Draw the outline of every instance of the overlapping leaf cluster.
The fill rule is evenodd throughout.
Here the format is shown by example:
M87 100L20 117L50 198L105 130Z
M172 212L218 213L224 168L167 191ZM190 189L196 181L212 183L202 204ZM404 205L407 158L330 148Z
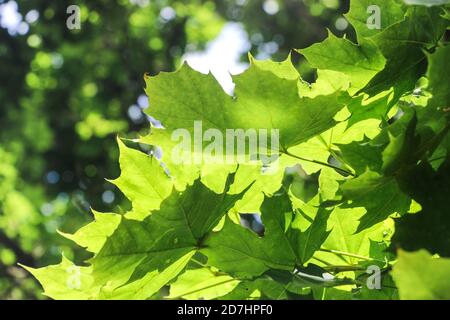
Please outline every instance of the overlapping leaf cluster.
M94 213L96 220L68 237L94 254L86 266L76 266L64 258L61 264L40 269L29 269L41 282L47 295L56 299L72 298L89 299L141 299L164 298L207 299L304 298L327 299L430 299L449 298L450 217L446 204L446 196L450 194L449 115L450 100L449 75L450 48L443 39L450 22L447 5L423 6L416 0L412 6L398 1L352 1L347 18L356 29L357 43L330 35L322 42L298 51L317 69L317 82L310 84L305 82L288 59L280 63L250 59L250 69L233 78L236 85L233 96L226 94L212 76L198 73L185 64L178 71L145 78L151 107L148 114L162 122L163 128L152 128L150 135L140 138L139 143L160 147L163 155L160 159L128 147L119 140L121 176L113 181L132 202L134 208L126 214ZM244 164L181 164L170 157L177 143L170 138L175 129L184 128L194 135L194 121L202 121L204 130L215 129L225 134L226 129L278 129L280 133L279 169L273 174L263 174L274 163ZM300 198L284 175L284 169L298 164L309 175L318 176L318 189L313 199ZM239 223L240 214L259 212L264 226L264 235L259 235ZM381 29L367 28L367 8L375 3L381 10ZM381 289L370 289L367 268L376 265L381 269ZM194 151L185 157L195 157Z

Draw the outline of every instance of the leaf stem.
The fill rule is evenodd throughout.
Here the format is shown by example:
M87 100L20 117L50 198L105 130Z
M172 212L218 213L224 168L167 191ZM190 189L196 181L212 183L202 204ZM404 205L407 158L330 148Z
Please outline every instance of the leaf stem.
M337 154L335 150L332 149L332 146L331 139L333 131L331 131L330 139L330 143L328 144L320 134L318 137L319 141L325 146L330 154L338 161L344 166L345 170L350 171L351 171L351 167Z
M305 281L311 283L311 286L313 286L314 282L319 283L325 287L334 287L348 285L355 285L357 284L356 280L348 278L336 278L328 280L320 277L307 274L303 273L295 272L297 273L293 273L293 276L305 282Z
M319 251L324 252L333 253L337 255L342 255L359 259L369 261L374 261L385 262L383 261L359 255L341 251L336 250L332 250L320 248Z
M190 261L197 264L198 265L202 267L207 267L206 265L193 258L191 258Z
M333 165L331 164L316 160L308 159L295 155L286 150L285 150L281 152L291 157L295 158L299 160L313 163L328 167L336 170L347 175L353 176L354 178L355 174L351 172Z
M356 265L345 265L339 266L335 265L337 266L326 266L322 268L328 272L332 272L337 273L351 271L359 271L366 270L366 269L360 266Z

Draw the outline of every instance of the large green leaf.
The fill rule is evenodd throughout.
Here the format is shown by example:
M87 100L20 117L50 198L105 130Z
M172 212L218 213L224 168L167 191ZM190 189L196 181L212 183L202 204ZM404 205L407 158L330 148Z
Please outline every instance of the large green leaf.
M271 268L278 268L292 270L295 264L295 257L289 247L282 247L278 246L278 250L273 250L273 243L269 243L260 238L251 231L227 219L222 229L206 241L206 248L202 251L208 258L208 263L224 271L241 278L247 278L260 275ZM283 241L284 245L287 244Z
M345 105L347 97L340 86L321 95L302 95L299 91L300 77L289 60L279 63L268 61L256 61L250 57L251 64L248 70L234 78L236 85L233 98L227 95L211 75L204 75L193 70L186 63L175 73L162 73L158 76L146 78L147 87L146 91L152 102L149 114L163 122L164 129L153 128L151 134L141 138L141 142L162 147L163 154L162 161L167 168L176 186L182 187L200 175L203 183L217 192L222 191L227 173L235 171L238 160L233 157L241 151L235 149L227 150L225 145L227 141L227 130L268 130L269 137L272 130L279 130L279 150L273 150L269 140L266 147L258 141L259 153L281 158L272 173L266 176L262 174L262 162L252 164L247 162L242 163L236 174L236 182L231 192L241 192L245 179L256 180L255 184L235 207L242 212L256 212L261 205L263 192L271 194L280 188L285 167L295 165L300 160L284 155L285 151L303 144L310 144L313 138L334 126L338 122L333 118ZM201 121L203 133L211 129L225 137L219 144L223 144L222 152L216 164L206 161L192 161L211 143L202 140L195 128L194 121ZM172 134L178 129L185 129L192 138L190 146L195 143L201 150L191 147L189 151L181 155L176 153L178 141L172 140ZM236 145L247 140L247 136L236 136ZM187 94L182 98L172 93L181 90ZM228 155L233 158L231 163L223 163ZM250 149L243 152L248 157Z
M106 299L145 299L150 297L169 281L178 275L184 268L196 251L203 246L204 237L218 224L220 220L243 194L229 195L225 194L233 180L232 174L227 181L225 193L217 194L207 188L198 180L184 191L173 190L170 196L162 202L159 210L154 211L148 217L141 221L123 217L112 233L109 224L105 225L105 231L96 225L89 228L89 234L94 230L111 233L104 242L98 253L90 261L91 267L83 267L83 273L89 281L89 285L84 285L78 294L83 297ZM47 272L54 269L61 273L70 263L64 259L61 265L41 269L29 270L39 278L51 297L56 298L73 295L75 291L61 283L62 275L55 278L46 276ZM78 234L74 236L82 245L86 240L83 235ZM88 246L98 249L98 242L88 242ZM54 288L60 288L56 294L52 293Z
M393 214L396 213L402 214L407 212L410 207L411 199L403 193L395 179L390 177L384 177L371 171L367 171L362 175L354 179L348 180L340 187L343 195L343 199L351 202L343 205L344 208L364 207L367 213L361 217L359 226L356 232L359 232L376 224L383 221Z
M356 174L359 175L363 174L367 169L377 172L381 170L382 164L382 157L381 153L384 147L378 145L372 146L369 139L365 139L364 141L360 142L355 141L349 144L338 145L343 157L348 164L354 169Z
M399 251L398 256L398 260L393 268L392 275L398 287L400 298L407 300L446 300L450 299L450 283L448 280L450 276L450 259L434 258L425 250L421 250L413 253L403 251Z
M406 93L414 89L416 83L426 70L426 57L423 50L436 45L443 35L449 23L441 17L442 10L438 8L426 9L422 7L411 7L407 11L403 20L391 25L386 29L370 37L377 45L387 60L386 66L383 71L376 75L362 91L374 95L394 87L395 96L396 100Z
M357 45L346 39L336 37L330 32L327 38L321 43L315 44L305 49L299 50L313 66L318 69L331 70L341 72L348 76L352 87L360 89L366 85L370 80L373 77L385 67L386 60L373 42L364 40Z
M322 208L309 208L304 206L296 212L292 209L291 202L287 194L282 190L277 194L265 199L261 207L262 219L265 229L263 237L259 237L251 231L228 220L225 223L223 229L213 234L206 242L206 248L202 251L208 258L210 264L228 273L242 277L258 276L272 268L292 271L296 265L301 265L307 262L319 248L328 235L327 226L328 211Z
M322 247L323 250L319 251L313 256L321 261L325 261L329 264L334 265L354 265L366 260L378 260L382 261L389 255L383 251L389 245L391 237L394 231L392 219L388 219L360 232L357 232L360 223L359 221L364 214L363 208L345 209L337 208L332 213L329 220L329 224L332 230Z
M203 130L216 129L225 134L226 129L280 129L280 145L285 149L303 142L328 129L336 123L333 118L336 113L343 108L344 104L339 100L340 92L313 98L300 97L298 91L298 79L292 79L290 71L284 78L280 77L280 69L275 73L273 67L268 67L261 62L251 64L249 69L243 73L233 77L236 84L235 91L235 97L229 97L211 75L205 75L193 70L186 63L175 73L162 73L155 77L146 77L146 91L152 103L149 113L163 123L165 130L153 129L153 136L145 140L154 144L167 143L164 139L158 140L160 135L170 136L174 130L181 128L188 130L193 136L194 130L194 121L202 121ZM172 93L177 91L186 92L182 97Z
M96 283L103 284L109 283L109 287L122 285L127 281L134 281L155 270L163 270L178 259L202 246L204 238L219 222L222 217L242 195L216 194L204 186L200 181L196 180L193 185L182 192L176 190L161 204L161 208L142 221L123 219L112 235L108 238L103 247L92 260L93 268ZM226 186L227 190L232 182L233 176L230 176ZM115 282L108 280L114 274Z

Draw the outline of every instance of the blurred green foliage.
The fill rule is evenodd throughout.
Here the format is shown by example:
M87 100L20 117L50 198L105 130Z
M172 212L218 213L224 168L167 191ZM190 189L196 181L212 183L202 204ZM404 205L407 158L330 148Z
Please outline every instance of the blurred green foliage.
M143 94L143 74L172 70L179 66L184 52L204 49L207 43L218 35L227 21L240 21L248 34L252 52L256 57L284 59L291 49L305 47L326 37L326 27L338 34L348 31L341 15L347 9L346 4L336 0L232 0L213 1L131 0L79 0L75 3L81 7L81 30L69 30L66 25L68 1L27 0L17 2L19 11L28 31L13 35L7 28L0 28L0 299L43 299L38 285L17 263L38 267L58 262L61 247L65 256L78 262L86 258L74 249L70 242L59 235L57 231L72 232L91 219L90 207L103 211L126 209L129 204L115 187L104 179L119 176L118 153L114 135L133 137L140 131L148 128L148 122L142 111L147 102ZM300 70L306 74L311 71L306 64L301 64ZM10 2L0 0L0 5Z

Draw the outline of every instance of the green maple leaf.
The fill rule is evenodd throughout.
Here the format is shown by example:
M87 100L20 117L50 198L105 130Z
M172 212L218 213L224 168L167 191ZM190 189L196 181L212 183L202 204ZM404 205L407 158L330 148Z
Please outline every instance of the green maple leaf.
M313 99L299 96L298 87L299 76L292 80L291 71L285 73L289 74L281 78L279 68L286 69L285 64L279 64L276 73L273 66L268 67L260 63L252 63L247 71L232 78L236 84L234 99L225 93L212 75L204 75L191 69L186 63L175 73L162 73L155 77L146 77L147 87L146 91L152 102L149 114L161 121L166 130L154 130L155 135L170 135L174 129L183 128L194 133L194 121L202 121L204 130L213 128L225 133L225 129L280 129L280 144L285 149L305 141L335 125L334 115L345 106L339 99L341 94L339 91L329 95L318 96ZM179 90L187 93L181 97L173 94L174 90ZM150 136L146 141L152 141L158 145L158 138Z
M91 265L86 272L89 276L90 284L81 292L91 298L112 299L124 298L133 299L145 299L156 293L160 288L177 275L184 268L198 248L202 245L203 238L216 226L224 215L242 195L216 194L207 188L197 180L183 192L173 190L170 196L162 202L159 210L155 210L148 217L141 221L123 217L112 233L106 240L97 254L90 261ZM50 269L29 270L40 279L44 287L65 286L61 283L55 284L51 278L45 277ZM65 261L62 265L48 268L63 269L67 263ZM232 183L233 176L229 176L226 188ZM56 298L63 297L62 292L51 296ZM67 294L71 294L72 290L66 287Z
M405 93L414 89L416 83L420 77L426 70L426 57L422 50L434 46L441 39L448 25L447 21L441 17L441 8L426 9L422 7L411 7L406 12L403 20L393 24L381 32L377 33L369 38L374 41L388 61L383 71L376 75L366 87L361 90L372 95L374 95L394 87L395 97L394 101L396 101Z
M227 219L222 229L218 232L210 237L206 242L206 248L201 251L209 258L207 263L235 276L242 278L249 278L258 276L272 268L293 270L295 263L295 257L289 247L279 246L274 250L275 244L264 241L251 231Z
M354 169L356 174L359 175L363 174L367 169L369 169L376 172L381 170L382 164L382 155L383 147L378 145L371 145L370 140L366 138L362 142L357 141L347 144L338 145L343 157L350 166Z
M162 269L188 253L194 251L202 245L203 237L215 227L223 216L243 194L231 195L214 193L203 185L200 181L196 180L193 185L189 187L183 192L174 190L169 198L164 200L159 210L155 211L148 217L142 221L123 219L112 235L107 240L100 252L92 259L93 273L96 277L96 281L100 283L106 283L111 274L115 274L118 285L122 285L124 281L132 281L154 270ZM227 183L226 188L232 183L232 176L230 176Z
M426 64L426 57L421 50L436 44L442 36L448 24L441 16L441 8L426 9L419 7L413 7L407 8L398 1L367 1L351 1L350 10L346 16L356 29L358 40L367 39L373 40L387 59L387 64L383 71L376 75L362 91L374 95L393 87L395 92L394 103L405 93L413 89L420 75L425 72ZM369 28L367 22L370 15L367 10L374 5L380 12L381 28Z
M211 129L219 130L226 137L226 129L254 129L279 129L280 153L292 147L310 143L311 139L337 124L333 118L344 106L346 96L339 86L334 90L329 90L324 94L320 94L302 96L301 78L289 59L279 63L268 61L257 61L250 57L251 67L243 74L233 77L236 84L234 99L227 95L211 75L204 75L192 70L187 64L174 73L163 73L155 77L147 77L147 92L152 103L149 113L162 122L166 129L153 129L150 135L142 138L140 142L161 146L163 151L162 161L167 166L176 186L182 186L199 176L206 185L217 192L223 189L226 174L236 170L236 164L214 164L207 163L193 164L189 161L176 164L172 156L178 142L171 139L171 133L180 128L186 129L194 137L194 121L202 121L204 131ZM299 163L298 159L281 154L279 169L270 177L261 174L263 164L249 165L242 163L236 174L236 182L231 191L237 193L242 191L243 184L239 181L255 180L255 184L237 205L236 209L242 212L257 212L263 199L263 193L270 194L278 190L281 184L284 168ZM199 153L192 149L186 156L191 160ZM182 90L187 94L181 99L172 90ZM224 146L223 153L228 152ZM304 150L302 145L298 150Z
M411 253L399 250L398 255L398 260L393 268L392 275L397 286L398 286L400 298L407 300L446 300L450 299L450 283L448 280L450 276L450 259L438 258L433 258L427 251L423 250Z
M290 237L291 241L295 246L294 246L298 261L298 265L305 264L311 259L316 251L320 249L321 246L327 238L331 231L328 229L327 222L331 213L328 209L313 207L309 205L301 205L298 209L297 213L291 225L292 231L288 236Z
M345 38L339 38L335 36L330 32L327 38L321 43L315 44L305 49L298 50L301 54L305 56L309 63L314 67L318 69L335 71L343 73L348 76L350 82L352 87L359 89L363 87L379 72L385 67L386 60L373 42L369 40L368 41L362 40L358 46Z
M265 228L264 236L261 238L248 229L238 225L227 219L222 230L212 234L206 242L206 248L202 251L208 258L208 263L228 273L242 277L253 277L258 276L270 269L292 270L297 265L301 265L307 262L319 248L328 235L327 226L328 211L322 208L309 208L303 205L296 213L293 209L289 197L285 192L281 191L270 198L266 198L261 206L262 218Z
M346 209L340 208L336 208L332 213L328 222L331 231L324 243L321 250L316 252L312 261L322 266L324 261L328 264L340 266L347 265L356 265L366 261L378 262L382 262L388 257L388 253L383 251L389 246L391 237L394 232L394 224L392 219L387 219L357 233L361 218L365 213L363 208L350 208Z
M405 214L410 209L411 198L402 191L397 178L398 173L409 165L414 165L422 156L421 152L416 152L417 140L416 131L417 118L413 110L408 110L405 114L393 124L388 126L376 137L372 141L355 142L345 145L339 145L343 158L356 172L358 176L343 182L340 187L344 208L362 207L366 208L366 214L361 217L357 233L386 219L394 213Z
M366 209L366 214L361 217L359 226L356 232L359 232L376 224L383 221L393 214L398 213L402 214L407 212L410 208L411 200L408 196L403 193L395 179L391 177L383 177L376 173L367 170L363 175L344 183L341 187L344 200L351 200L351 203L342 205L344 208L363 207Z

